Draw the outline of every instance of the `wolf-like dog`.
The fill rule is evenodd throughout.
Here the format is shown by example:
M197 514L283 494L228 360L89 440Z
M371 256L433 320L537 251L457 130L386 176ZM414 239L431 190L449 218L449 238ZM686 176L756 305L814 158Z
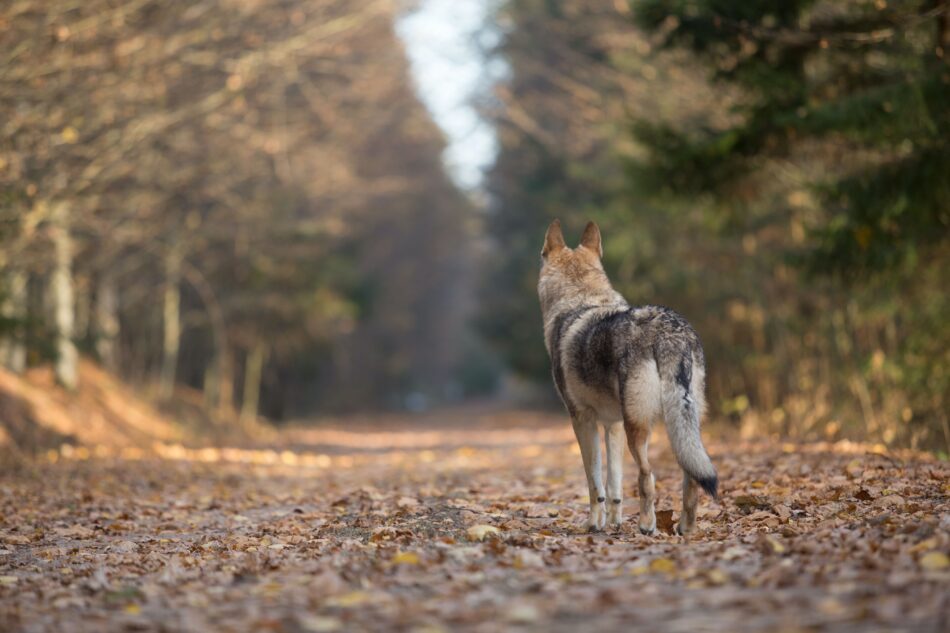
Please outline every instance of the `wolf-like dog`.
M697 334L685 319L669 308L650 305L633 308L612 286L603 268L601 235L596 223L589 222L577 249L567 248L558 219L548 227L544 242L538 288L544 327L545 344L550 358L555 386L572 420L587 477L590 499L589 531L601 531L607 524L618 528L622 522L622 434L639 468L640 533L651 534L657 527L654 507L655 481L648 457L648 441L653 423L663 419L674 454L684 473L682 514L676 530L685 535L694 528L700 487L715 498L719 479L701 439L700 426L705 410L705 367L703 350ZM607 480L605 491L601 465L600 426L606 434Z

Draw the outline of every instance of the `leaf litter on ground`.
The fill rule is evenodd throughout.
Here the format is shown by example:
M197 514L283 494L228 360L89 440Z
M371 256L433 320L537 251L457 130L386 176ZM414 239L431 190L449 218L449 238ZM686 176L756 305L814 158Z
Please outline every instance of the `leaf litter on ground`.
M661 439L653 450L657 489L657 533L646 537L637 530L637 499L627 497L622 528L595 534L586 533L587 497L580 459L567 422L557 417L507 429L491 426L491 445L479 445L478 419L463 433L453 426L440 446L431 423L425 428L426 446L412 447L413 422L406 420L398 450L339 450L322 460L284 459L245 463L223 459L62 458L4 474L0 482L0 629L5 631L204 630L330 631L387 630L594 630L865 631L937 630L948 621L950 574L950 467L924 454L878 455L857 444L782 444L712 440L709 445L723 484L719 502L702 497L695 534L680 538L673 529L679 517L680 472ZM626 457L625 491L636 489L633 463Z

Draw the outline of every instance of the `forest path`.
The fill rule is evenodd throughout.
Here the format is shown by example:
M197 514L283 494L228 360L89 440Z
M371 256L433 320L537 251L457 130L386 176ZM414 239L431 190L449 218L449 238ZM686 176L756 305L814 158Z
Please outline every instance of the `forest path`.
M586 535L586 486L570 427L564 416L509 413L402 420L398 429L367 421L339 427L286 432L293 449L168 451L164 459L64 458L0 475L0 631L184 630L261 631L625 630L666 631L946 631L950 612L950 466L914 453L880 455L859 444L799 445L712 438L708 445L721 475L722 496L718 502L702 497L696 534L687 540L668 533L679 512L679 471L661 440L653 449L660 512L661 531L649 538L636 531L636 498L627 498L621 531ZM625 491L635 490L632 459L625 457ZM477 538L485 524L499 529L481 542Z

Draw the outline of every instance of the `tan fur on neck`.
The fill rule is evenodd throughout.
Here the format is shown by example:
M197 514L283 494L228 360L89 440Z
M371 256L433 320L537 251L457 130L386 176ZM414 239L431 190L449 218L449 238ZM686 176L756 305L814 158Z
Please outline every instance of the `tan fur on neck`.
M544 262L539 279L539 292L543 315L546 321L555 312L582 305L597 305L626 304L625 300L613 289L600 261L599 255L582 245L575 249L561 248L549 253Z

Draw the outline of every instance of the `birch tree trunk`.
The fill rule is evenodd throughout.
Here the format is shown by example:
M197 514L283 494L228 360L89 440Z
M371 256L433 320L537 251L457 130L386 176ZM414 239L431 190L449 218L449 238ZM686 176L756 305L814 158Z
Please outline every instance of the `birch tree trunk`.
M176 240L171 246L165 258L165 283L163 307L163 353L160 377L159 394L162 399L171 398L174 388L180 344L181 331L180 318L180 298L182 257L180 243Z
M0 314L5 318L21 324L27 313L27 289L28 277L25 272L15 269L8 269L5 273L6 280L5 287L6 293L0 306ZM7 369L16 373L22 373L26 365L26 349L23 338L22 326L14 324L13 331L0 340L0 363Z
M74 293L72 271L73 246L70 231L68 205L64 202L59 202L52 208L50 234L54 249L54 265L51 277L51 297L53 304L57 357L55 365L55 376L60 385L72 391L78 387L78 353L73 339L74 317Z
M119 333L118 300L118 294L115 277L112 273L107 271L99 277L96 296L95 313L95 333L96 339L95 346L98 357L103 366L114 373L117 369L117 351L116 346Z
M240 419L243 424L255 419L258 413L261 383L263 367L266 359L266 349L263 343L259 342L254 345L245 362L244 383Z

